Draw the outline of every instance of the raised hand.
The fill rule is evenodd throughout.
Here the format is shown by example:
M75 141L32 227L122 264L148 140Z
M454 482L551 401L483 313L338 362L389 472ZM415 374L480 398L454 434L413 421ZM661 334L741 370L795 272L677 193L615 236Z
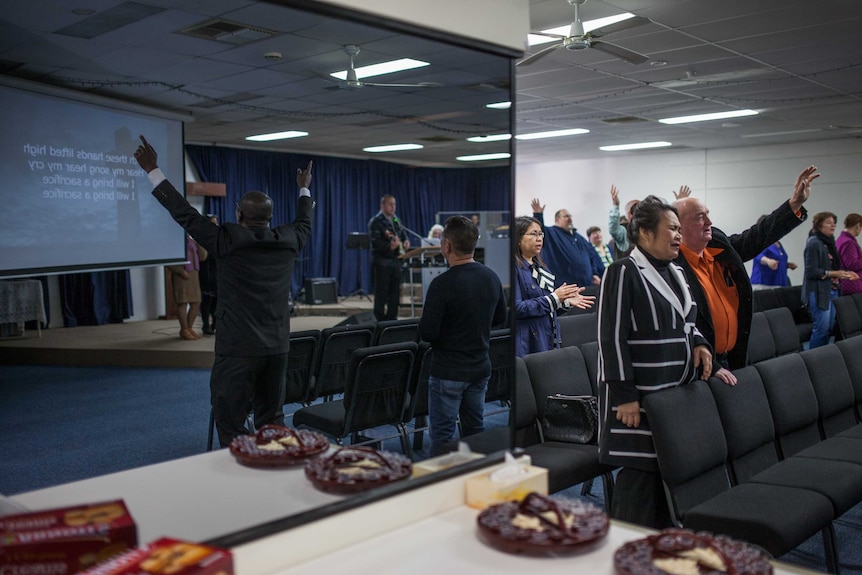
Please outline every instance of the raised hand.
M795 184L793 193L789 201L791 209L795 212L799 210L804 202L809 198L811 189L811 182L820 176L816 166L811 165L801 172L798 176Z
M297 168L296 181L298 186L302 188L309 188L312 180L312 167L313 163L310 159L306 169L304 170Z
M148 173L158 168L157 161L157 153L147 141L143 135L138 135L142 143L133 154L140 167Z
M689 197L691 193L690 187L686 185L682 185L679 190L679 192L673 191L674 198L677 200Z
M531 200L531 206L533 213L543 213L545 208L545 205L541 204L538 198L535 198Z
M612 184L610 192L612 200L613 205L618 207L620 203L619 200L619 192L617 188Z

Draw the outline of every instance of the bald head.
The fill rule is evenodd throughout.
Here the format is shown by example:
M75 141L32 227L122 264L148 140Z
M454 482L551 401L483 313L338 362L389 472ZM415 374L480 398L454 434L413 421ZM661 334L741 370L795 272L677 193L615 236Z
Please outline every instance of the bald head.
M240 200L237 207L237 222L246 227L253 227L268 226L272 218L273 206L272 202L269 196L259 191L252 191L243 195Z
M682 235L682 244L697 254L701 254L712 237L712 222L709 216L709 211L704 202L696 197L687 197L676 201L672 204L678 211Z

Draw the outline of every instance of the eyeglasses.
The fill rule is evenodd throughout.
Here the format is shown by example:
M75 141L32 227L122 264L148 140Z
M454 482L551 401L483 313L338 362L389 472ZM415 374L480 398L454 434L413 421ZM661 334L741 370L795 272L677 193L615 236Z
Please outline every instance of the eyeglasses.
M536 238L542 238L546 235L545 234L544 232L527 232L529 233L525 233L525 235L532 236Z

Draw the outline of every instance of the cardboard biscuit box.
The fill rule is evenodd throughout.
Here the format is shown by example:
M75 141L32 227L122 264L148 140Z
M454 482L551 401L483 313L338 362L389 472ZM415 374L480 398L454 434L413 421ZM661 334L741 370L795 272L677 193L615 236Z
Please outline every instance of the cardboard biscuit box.
M154 574L177 575L233 575L233 565L232 556L229 551L211 546L183 541L171 538L162 538L136 549L128 551L104 563L83 571L81 575L143 575Z
M0 518L0 563L7 574L30 573L57 575L78 572L96 563L104 561L137 545L137 528L122 499L5 516Z

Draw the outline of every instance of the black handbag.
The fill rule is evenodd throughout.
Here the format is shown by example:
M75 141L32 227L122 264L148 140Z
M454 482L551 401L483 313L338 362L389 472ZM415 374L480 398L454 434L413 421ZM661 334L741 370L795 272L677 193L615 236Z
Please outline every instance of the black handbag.
M597 434L598 422L598 412L597 397L588 395L576 396L557 394L547 397L542 422L542 431L545 440L581 444L592 443Z

